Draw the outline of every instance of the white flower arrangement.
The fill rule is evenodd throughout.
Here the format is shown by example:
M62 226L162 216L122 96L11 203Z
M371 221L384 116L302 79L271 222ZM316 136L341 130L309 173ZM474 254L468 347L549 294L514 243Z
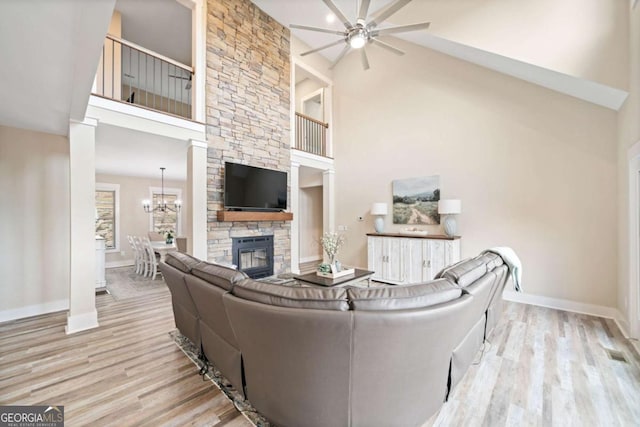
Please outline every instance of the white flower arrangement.
M343 235L333 232L325 232L320 240L322 246L329 259L329 264L333 265L335 261L335 257L337 254L341 246L345 243L345 239Z

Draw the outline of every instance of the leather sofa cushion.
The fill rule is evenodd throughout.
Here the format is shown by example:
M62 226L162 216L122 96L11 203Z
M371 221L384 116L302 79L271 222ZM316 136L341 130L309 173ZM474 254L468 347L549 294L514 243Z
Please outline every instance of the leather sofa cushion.
M491 271L497 267L503 264L503 259L497 254L488 252L483 254L479 255L474 258L484 263L487 267L487 271Z
M348 288L348 296L352 306L353 310L373 311L382 310L399 310L406 309L423 308L457 299L462 295L462 289L447 279L440 279L429 282L420 284L400 286L387 286L380 288Z
M454 282L460 287L464 287L474 282L487 272L487 265L482 260L476 259L470 259L453 265L445 269L441 273L441 277L449 279Z
M461 260L456 263L447 266L441 270L434 276L434 280L437 279L443 278L446 271L459 265L469 260L471 258L466 258L462 260Z
M192 274L197 277L198 277L207 282L215 285L226 290L231 290L235 283L248 278L248 277L244 272L208 262L203 261L192 267Z
M285 286L260 282L251 279L247 279L236 283L231 291L232 294L240 298L265 304L284 307L314 309L345 311L349 310L349 304L347 298L347 290L343 288L322 288L300 287Z
M190 273L193 267L202 261L185 253L175 252L168 252L165 257L165 263L185 273Z

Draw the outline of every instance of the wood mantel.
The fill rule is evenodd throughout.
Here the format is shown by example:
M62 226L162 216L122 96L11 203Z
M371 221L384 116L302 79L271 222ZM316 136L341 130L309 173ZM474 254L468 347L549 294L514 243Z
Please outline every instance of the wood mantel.
M222 210L217 212L217 220L223 222L248 222L271 221L291 221L294 215L290 212L265 212L243 211L228 211Z

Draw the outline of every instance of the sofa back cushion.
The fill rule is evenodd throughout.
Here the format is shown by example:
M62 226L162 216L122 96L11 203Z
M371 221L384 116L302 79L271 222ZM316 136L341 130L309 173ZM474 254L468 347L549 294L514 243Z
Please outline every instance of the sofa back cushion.
M344 288L318 288L291 286L285 286L260 282L250 279L236 282L230 293L240 298L265 304L284 307L296 308L319 309L345 311L349 310L349 306L347 298L347 290Z
M427 307L446 302L459 298L462 294L462 289L447 279L440 279L425 283L402 286L387 286L379 288L348 288L348 296L353 310L363 310L367 311L386 310L396 310L422 308Z
M198 277L207 282L222 288L228 291L231 290L235 283L247 279L248 277L244 272L208 262L203 261L193 267L191 272L194 276Z
M463 261L446 268L438 274L438 277L449 279L461 287L465 287L474 282L481 277L487 272L487 266L485 262L476 258Z
M185 273L190 273L193 267L203 261L185 253L177 252L168 252L165 257L165 263Z
M498 254L490 252L486 252L475 257L475 259L487 265L487 271L491 271L497 267L498 267L504 263L502 258Z

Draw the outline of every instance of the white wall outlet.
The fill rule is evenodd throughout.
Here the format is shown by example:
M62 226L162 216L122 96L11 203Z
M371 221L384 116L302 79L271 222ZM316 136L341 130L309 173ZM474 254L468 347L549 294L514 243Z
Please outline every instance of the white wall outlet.
M125 251L121 251L120 254L121 256L125 256Z
M347 231L348 229L349 228L345 225L338 225L338 231Z

